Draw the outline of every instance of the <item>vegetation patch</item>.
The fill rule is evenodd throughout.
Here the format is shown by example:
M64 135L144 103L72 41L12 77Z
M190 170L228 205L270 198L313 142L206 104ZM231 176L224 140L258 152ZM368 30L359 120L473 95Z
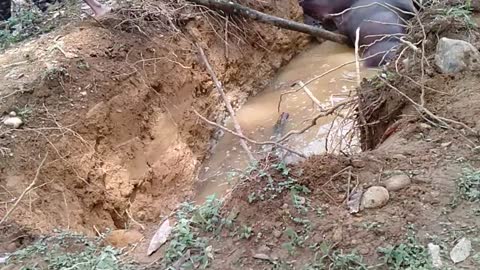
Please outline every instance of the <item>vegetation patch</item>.
M62 232L53 236L46 237L39 240L23 249L17 251L8 257L7 265L21 265L23 269L50 269L54 270L59 269L80 269L125 270L134 269L133 265L121 258L122 251L103 244L105 235L103 235L94 239L90 239L81 234L73 234L69 232Z

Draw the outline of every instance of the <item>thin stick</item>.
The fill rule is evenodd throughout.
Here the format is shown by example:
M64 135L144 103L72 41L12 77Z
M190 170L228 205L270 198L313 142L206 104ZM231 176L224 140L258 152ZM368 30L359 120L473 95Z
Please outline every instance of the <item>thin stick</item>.
M324 110L320 102L313 94L305 84L303 81L298 81L292 86L296 85L300 86L310 99L316 104L320 111Z
M294 130L290 131L277 141L279 143L285 140L291 136L293 135L297 135L302 134L312 127L316 125L317 124L317 120L321 118L332 114L338 109L343 106L345 106L349 104L350 103L355 101L355 99L349 99L341 102L327 110L322 111L320 112L311 119L311 123L303 128L299 130Z
M196 45L200 53L200 55L207 69L207 70L215 84L218 92L224 101L226 107L232 119L233 124L236 131L239 135L243 136L241 128L235 116L235 113L225 93L221 83L218 79L209 62L202 48L197 44ZM248 146L243 138L241 138L240 143L242 147L245 151L252 162L256 160L251 152L248 147Z
M48 153L47 153L41 162L37 170L34 178L30 185L26 188L18 198L12 207L8 211L5 215L0 222L0 225L4 223L15 209L16 209L20 202L27 193L36 185L40 171L43 166L44 163L48 156Z
M360 86L361 82L360 70L359 51L359 42L360 32L360 28L359 26L356 30L355 49L355 54L356 68L357 86Z
M236 132L218 124L209 120L203 116L195 110L193 110L196 115L202 120L209 124L219 128L231 134L249 142L258 145L274 145L285 150L295 154L303 158L306 158L306 156L292 149L277 142L273 141L268 141L260 142L256 141Z
M314 81L323 77L331 73L344 67L345 66L355 63L357 61L349 61L333 68L328 70L325 72L319 75L314 77L303 84L303 87L299 87L296 89L288 91L285 92L280 95L280 99L277 108L278 112L280 112L280 110L281 104L283 100L283 96L286 95L298 92L300 90Z

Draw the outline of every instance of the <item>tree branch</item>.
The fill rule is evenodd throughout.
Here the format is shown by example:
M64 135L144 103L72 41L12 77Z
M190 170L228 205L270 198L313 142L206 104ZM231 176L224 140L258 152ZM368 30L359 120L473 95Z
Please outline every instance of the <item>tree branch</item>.
M214 9L224 11L225 13L236 14L252 19L261 23L273 25L277 27L308 34L312 36L328 40L342 44L349 44L349 40L346 36L325 30L325 29L308 25L266 14L231 1L221 0L186 0L188 1Z

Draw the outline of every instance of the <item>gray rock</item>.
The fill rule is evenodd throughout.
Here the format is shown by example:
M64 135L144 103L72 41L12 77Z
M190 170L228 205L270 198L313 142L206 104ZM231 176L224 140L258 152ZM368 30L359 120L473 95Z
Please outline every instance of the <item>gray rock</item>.
M3 256L5 257L0 257L0 264L3 264L7 262L8 258L8 256Z
M475 70L480 69L480 54L478 50L471 44L465 41L447 38L443 37L439 41L437 45L435 59L436 64L440 69L442 73L457 73L466 70Z
M268 255L260 253L256 253L258 254L254 254L253 257L253 258L261 260L265 260L269 261L273 260Z
M361 208L376 208L384 206L388 201L389 199L389 193L387 189L383 187L379 186L373 186L369 188L368 188L363 195L361 202Z
M384 181L384 185L387 190L390 191L397 191L402 189L410 185L411 181L410 177L404 174L399 174L401 175L395 175L391 177Z
M450 253L450 257L451 259L454 263L458 263L463 261L469 257L472 248L471 245L471 241L466 238L462 238L452 249Z
M428 246L429 253L432 261L432 265L435 269L439 269L441 268L443 264L441 258L440 252L440 248L439 246L432 243L429 243Z

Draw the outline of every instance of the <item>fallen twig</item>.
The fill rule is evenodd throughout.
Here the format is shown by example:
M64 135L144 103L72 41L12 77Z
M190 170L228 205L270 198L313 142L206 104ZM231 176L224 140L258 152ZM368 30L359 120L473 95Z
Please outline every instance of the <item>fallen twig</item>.
M240 126L235 116L235 113L229 101L221 84L207 59L205 54L202 48L197 44L197 47L200 53L201 58L205 65L207 69L207 71L210 75L215 85L218 92L224 101L226 107L232 119L236 133L242 136L240 140L240 144L247 154L250 160L251 161L255 161L255 158L249 149L243 137L244 137Z
M352 98L341 102L327 110L324 110L320 112L311 119L311 123L303 128L299 130L294 130L290 131L279 139L278 141L277 139L277 143L284 141L290 137L290 136L295 135L303 134L305 132L309 129L317 124L317 120L321 118L332 114L338 109L343 106L345 106L349 104L350 103L355 101L356 100Z
M219 128L231 134L251 143L258 145L274 145L285 150L295 154L303 158L306 158L306 156L288 147L283 145L278 142L273 141L269 141L259 142L254 140L247 137L242 134L236 132L218 124L209 120L203 116L195 110L193 110L196 115L201 119L207 123L214 126Z

